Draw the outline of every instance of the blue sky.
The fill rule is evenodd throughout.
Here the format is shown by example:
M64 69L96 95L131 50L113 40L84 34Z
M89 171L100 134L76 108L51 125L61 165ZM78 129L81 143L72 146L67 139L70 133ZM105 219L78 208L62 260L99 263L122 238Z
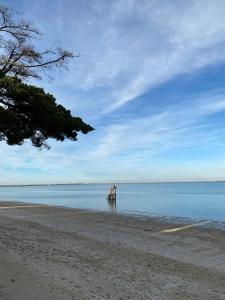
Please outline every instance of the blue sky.
M79 136L78 143L49 141L52 149L40 151L31 147L29 142L19 147L10 147L1 142L0 153L2 158L0 165L0 184L15 184L48 183L144 181L225 180L225 25L224 18L225 2L221 0L214 1L200 0L187 1L115 0L108 1L98 0L36 0L30 1L26 0L14 1L4 0L3 4L23 12L25 18L31 20L44 33L38 44L40 48L62 46L81 55L71 63L68 71L54 71L54 82L45 77L35 83L56 96L57 100L97 129L88 135Z

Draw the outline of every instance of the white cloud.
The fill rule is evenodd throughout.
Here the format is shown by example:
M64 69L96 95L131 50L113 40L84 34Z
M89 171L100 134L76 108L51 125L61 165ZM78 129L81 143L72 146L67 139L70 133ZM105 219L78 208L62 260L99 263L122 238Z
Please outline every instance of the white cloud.
M80 53L80 58L72 64L69 72L59 74L55 81L50 84L45 83L46 87L58 97L61 103L65 103L78 112L90 118L94 115L101 117L101 112L109 112L118 108L133 100L151 89L182 74L189 73L207 66L225 61L225 25L224 18L225 2L221 0L214 1L208 0L177 1L131 0L114 0L105 2L100 0L75 2L71 0L67 0L62 3L58 0L56 5L51 6L48 1L44 0L39 8L39 1L35 1L36 5L32 4L27 13L27 18L33 13L34 21L43 26L44 37L43 44L57 44L61 43L66 47L74 50ZM49 4L52 12L48 19L42 12L49 9Z
M81 54L80 60L74 64L74 68L63 79L69 83L77 82L77 90L81 89L87 93L98 90L97 96L93 95L93 99L87 99L86 108L90 105L91 101L95 101L95 107L98 112L102 106L105 112L109 112L133 100L152 88L176 77L181 74L192 72L197 69L220 62L225 60L225 29L224 16L225 2L219 0L215 2L198 0L185 2L175 1L154 1L114 0L107 4L97 1L89 7L89 12L86 19L75 16L70 25L70 29L74 26L74 46L77 45ZM65 14L63 21L67 21Z
M131 50L128 49L127 54L130 58L130 64L127 72L130 73L129 68L134 68L137 72L132 72L133 76L121 89L115 89L113 95L115 102L106 110L109 111L115 109L134 99L153 87L165 82L181 74L187 73L214 63L217 63L225 59L225 25L223 21L223 11L225 6L223 1L212 2L212 1L191 1L179 6L176 2L168 2L163 4L155 1L155 5L151 5L151 9L140 2L135 2L135 11L138 11L138 18L144 18L145 26L140 29L145 31L140 33L138 52L140 59L139 63L132 59L132 42L130 42ZM124 12L127 8L127 4L124 0ZM142 7L141 11L136 9Z
M98 158L108 157L123 153L131 153L132 158L137 152L145 158L160 154L163 150L188 148L192 150L204 148L209 149L219 147L222 149L225 145L225 131L214 121L210 121L206 122L206 118L213 116L213 114L225 111L225 101L220 94L213 97L201 98L171 106L169 108L149 117L140 118L115 125L109 126L105 131L99 144L92 154Z

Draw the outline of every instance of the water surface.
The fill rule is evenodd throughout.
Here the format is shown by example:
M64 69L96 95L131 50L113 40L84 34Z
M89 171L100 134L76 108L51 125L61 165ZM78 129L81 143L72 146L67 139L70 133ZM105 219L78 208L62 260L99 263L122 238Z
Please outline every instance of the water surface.
M207 219L217 221L225 221L225 182L205 183L166 183L144 184L118 184L116 210L119 213L127 213L163 216L197 219ZM35 186L13 187L0 187L0 200L17 201L70 207L75 208L90 209L115 212L115 208L110 207L106 199L107 193L110 187L108 184L88 184L86 185L67 185Z

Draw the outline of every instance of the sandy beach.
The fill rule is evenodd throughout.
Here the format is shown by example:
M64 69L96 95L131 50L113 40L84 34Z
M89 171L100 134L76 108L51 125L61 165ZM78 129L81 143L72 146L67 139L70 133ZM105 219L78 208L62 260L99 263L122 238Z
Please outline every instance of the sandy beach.
M225 299L225 231L204 227L203 224L191 225L174 224L158 219L139 219L129 216L56 207L31 205L11 202L0 202L0 299L18 300L55 299L217 299Z

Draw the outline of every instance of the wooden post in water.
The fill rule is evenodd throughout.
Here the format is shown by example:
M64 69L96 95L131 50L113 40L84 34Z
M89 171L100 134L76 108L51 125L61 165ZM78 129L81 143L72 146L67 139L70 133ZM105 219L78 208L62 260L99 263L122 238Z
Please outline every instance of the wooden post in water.
M108 202L111 208L115 208L116 206L116 192L117 186L114 184L110 189L108 196Z

